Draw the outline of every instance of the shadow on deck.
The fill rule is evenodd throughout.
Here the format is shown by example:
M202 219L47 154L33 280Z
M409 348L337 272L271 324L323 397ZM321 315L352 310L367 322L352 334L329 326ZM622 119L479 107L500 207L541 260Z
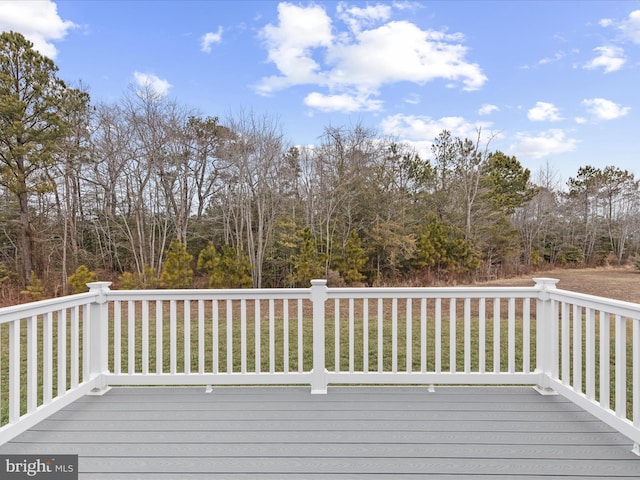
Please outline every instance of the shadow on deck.
M438 387L431 393L424 387L330 387L328 395L310 395L308 387L217 387L207 394L204 388L113 388L102 397L85 396L0 447L0 454L78 454L80 479L284 479L291 478L354 479L361 478L392 479L425 477L432 479L579 479L640 478L640 458L632 453L630 440L561 396L542 396L528 387Z

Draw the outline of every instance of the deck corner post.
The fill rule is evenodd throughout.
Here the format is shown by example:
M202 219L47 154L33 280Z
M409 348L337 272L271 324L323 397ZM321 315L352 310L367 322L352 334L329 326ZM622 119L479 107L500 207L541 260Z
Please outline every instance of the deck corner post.
M108 305L107 293L112 282L92 282L87 284L89 288L90 293L97 293L96 300L90 304L89 311L89 363L90 379L95 381L95 387L90 394L97 395L101 395L110 389L105 380L104 375L109 373L108 368Z
M327 281L324 279L311 280L310 297L313 308L313 368L311 374L311 394L327 394L327 389L325 354L325 303L328 297L327 292Z
M550 291L555 289L559 279L549 278L534 278L538 292L536 310L536 369L540 375L539 384L535 386L535 390L544 395L554 395L558 394L551 388L550 377L553 367L554 356L553 353L554 334L553 323L554 318L553 303L550 296Z

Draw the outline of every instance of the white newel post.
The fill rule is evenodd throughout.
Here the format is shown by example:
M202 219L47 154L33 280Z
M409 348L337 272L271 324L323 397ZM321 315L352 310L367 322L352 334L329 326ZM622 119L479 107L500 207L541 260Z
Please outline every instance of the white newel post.
M325 355L325 303L327 299L327 281L323 279L311 280L311 298L313 309L313 365L311 385L311 394L327 394L327 389Z
M106 293L110 290L109 288L112 282L92 282L87 284L91 292L99 293L96 301L90 304L89 313L89 359L90 379L96 379L96 385L90 394L97 395L102 395L107 392L109 388L104 379L103 375L108 373L108 306Z
M537 299L536 312L536 368L540 375L539 384L535 387L538 392L544 395L553 395L558 394L550 387L549 376L552 373L554 357L553 350L553 342L555 337L553 328L554 322L553 302L550 298L549 291L555 289L559 280L551 278L533 278L539 290Z

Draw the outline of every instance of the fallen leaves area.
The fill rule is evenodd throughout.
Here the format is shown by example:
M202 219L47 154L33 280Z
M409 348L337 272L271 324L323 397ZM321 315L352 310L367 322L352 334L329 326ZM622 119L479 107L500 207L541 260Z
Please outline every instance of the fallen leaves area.
M556 269L545 271L541 271L525 277L521 277L488 281L481 285L512 286L531 286L535 284L533 278L545 277L559 279L557 288L582 293L626 301L640 303L640 270L630 267L610 267L575 269Z

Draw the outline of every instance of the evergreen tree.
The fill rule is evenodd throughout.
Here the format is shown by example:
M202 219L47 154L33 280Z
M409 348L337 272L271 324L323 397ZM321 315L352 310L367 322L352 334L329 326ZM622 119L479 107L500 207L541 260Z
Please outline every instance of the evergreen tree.
M218 278L217 285L214 280L217 276L212 276L212 287L241 288L251 288L253 284L251 273L252 269L249 256L242 251L237 253L235 249L229 245L223 245L220 260L219 271L223 276Z
M506 214L512 214L517 208L533 198L538 190L530 185L530 171L524 168L514 156L510 157L499 151L489 155L483 170L483 183L485 194L485 199L489 201L495 209Z
M215 271L219 264L220 260L215 248L212 242L209 242L206 247L201 250L198 257L197 264L197 269L202 272L206 273L210 275Z
M186 245L178 240L173 240L166 254L166 259L163 266L163 270L161 276L161 281L163 286L169 288L188 288L192 286L193 272L191 265L193 257L186 249Z
M272 247L268 253L265 269L265 274L268 275L268 284L271 286L282 286L291 287L290 281L294 273L293 258L296 251L296 234L300 227L289 217L283 217L277 222L274 234L274 241Z
M31 223L30 198L33 194L51 191L55 188L46 171L54 162L56 152L68 126L64 118L64 109L69 107L70 90L57 76L57 68L52 60L40 54L22 34L14 32L5 32L0 35L0 182L15 198L19 210L18 249L22 262L21 274L25 283L29 284L34 266L33 242L36 233ZM88 96L83 96L83 101L88 102Z
M362 271L366 264L368 259L360 237L356 231L352 230L349 235L346 245L344 246L343 253L335 262L338 271L348 285L363 281L366 278Z
M21 294L26 296L30 301L38 301L43 300L47 298L46 289L41 279L33 271L31 274L32 281L25 289L20 292Z
M145 265L142 274L138 273L126 272L122 273L118 278L121 289L138 289L142 288L147 289L155 289L160 288L163 286L161 277L159 279L155 269L149 265Z
M200 253L198 259L198 270L205 272L209 275L209 288L252 288L251 265L247 256L242 253L238 255L234 249L228 245L223 246L220 253L217 252L211 241Z
M90 271L88 267L84 265L80 265L76 270L69 278L69 283L72 288L72 293L82 293L88 291L87 283L96 281L96 275L94 271Z
M312 279L322 278L325 273L324 263L325 261L324 255L320 254L318 251L315 239L311 230L308 226L299 232L297 243L297 250L294 256L294 272L290 279L291 283L298 286L308 286Z
M463 232L439 220L435 214L430 214L425 224L419 233L416 244L417 250L417 258L416 265L421 268L425 268L436 273L440 271L452 272L470 272L478 268L480 264L479 256L470 241L465 238Z
M538 190L530 184L530 170L523 168L515 156L509 156L499 151L488 155L488 160L483 167L482 178L483 189L482 206L477 214L476 243L482 249L484 262L486 266L486 275L491 276L496 268L501 270L513 268L520 262L524 250L521 244L518 231L511 220L517 209L521 207L534 198Z

